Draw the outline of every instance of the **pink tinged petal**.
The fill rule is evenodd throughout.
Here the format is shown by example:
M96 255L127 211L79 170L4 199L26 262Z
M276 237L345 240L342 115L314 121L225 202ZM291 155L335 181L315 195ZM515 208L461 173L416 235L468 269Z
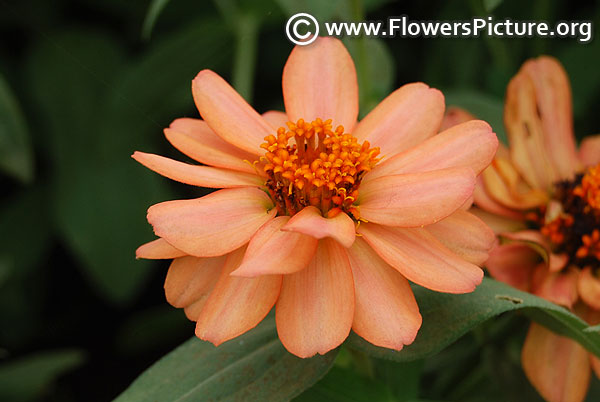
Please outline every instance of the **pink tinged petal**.
M272 126L276 128L283 127L287 128L286 124L289 120L289 119L286 113L279 111L272 110L266 112L262 114L262 117Z
M489 253L496 240L494 233L483 221L470 213L462 210L458 210L446 218L434 224L426 226L426 229L437 238L440 242L457 255L474 264L481 265L488 259Z
M164 133L168 141L176 148L184 154L202 163L213 166L239 171L251 173L255 173L256 169L251 164L256 158L255 154L246 152L230 144L217 135L204 121L198 119L186 118L175 119L171 124L170 127L165 129Z
M515 233L501 233L500 235L503 239L515 242L521 242L526 245L537 251L547 264L550 271L557 272L564 269L569 259L567 254L556 254L552 253L552 246L547 238L538 231L534 230L523 230Z
M254 155L261 155L263 150L259 147L264 141L264 137L275 133L275 129L264 119L223 79L215 73L209 70L202 70L195 78L192 83L192 90L195 103L201 115L206 122L221 138L239 148Z
M155 233L177 248L191 255L202 257L207 257L223 255L247 243L257 230L264 224L276 216L277 212L268 196L262 191L257 188L241 188L220 190L199 199L169 201L157 204L149 208L147 218L154 228Z
M347 337L351 328L354 314L354 288L351 268L345 249L332 239L322 239L319 243L316 255L307 268L296 273L284 276L281 292L276 309L276 320L279 337L286 349L297 356L304 358L318 354L324 354L340 345Z
M584 166L593 166L600 163L600 135L596 135L587 137L582 140L579 152L579 158Z
M284 231L289 231L301 233L311 236L317 239L321 239L329 237L334 239L347 248L351 246L355 239L355 223L346 213L340 213L332 218L326 218L322 216L320 210L313 206L309 206L304 208L298 213L294 215L282 229Z
M444 97L440 91L429 87L423 83L412 83L403 86L392 93L371 111L357 126L353 134L360 141L368 140L372 145L380 147L382 155L390 157L400 152L414 147L437 133L442 122L444 111Z
M579 167L576 151L573 123L572 104L570 83L566 72L559 62L555 59L547 56L543 56L536 59L530 60L523 65L522 71L528 75L532 82L535 90L537 105L537 111L542 123L545 145L549 158L560 178L565 179L572 178Z
M430 138L416 146L385 160L369 174L369 180L386 175L394 175L404 173L424 172L452 167L461 167L468 166L477 174L481 173L492 161L498 146L498 141L489 124L478 120L474 120L453 127L441 133Z
M540 394L548 401L567 402L580 402L584 400L587 392L590 376L589 353L576 342L569 338L557 335L539 324L532 323L528 333L522 351L521 359L523 368L528 379Z
M579 276L578 283L578 288L579 294L582 300L588 305L595 309L600 310L600 280L593 273L591 267L585 267L581 272Z
M319 37L316 41L307 46L296 46L291 53L284 68L282 80L283 92L286 111L291 121L295 122L301 118L310 122L317 118L332 119L334 126L343 125L346 131L350 132L356 123L358 112L358 85L354 64L350 55L340 40L332 38Z
M186 255L186 253L171 246L168 242L161 238L155 240L142 245L136 250L136 258L153 259L171 259L184 256Z
M206 166L192 165L157 155L137 151L131 156L137 161L148 168L166 177L179 182L200 187L215 188L229 188L251 186L257 187L264 184L264 180L259 175Z
M242 263L231 275L247 277L270 274L290 274L305 268L316 254L318 239L298 232L287 232L281 230L291 218L287 216L279 216L268 222L260 228L250 241Z
M539 264L534 273L532 291L536 295L551 301L554 303L572 308L578 297L578 293L577 288L579 272L575 269L570 268L560 272L553 272L549 271L545 264Z
M164 286L166 298L169 303L175 307L184 308L201 301L205 301L211 291L214 287L220 275L225 262L225 256L206 258L202 258L186 256L174 260L171 264L168 271Z
M523 244L514 243L495 247L490 253L489 259L485 263L486 268L493 278L510 285L518 289L529 292L531 289L532 280L534 272L541 259L540 255L534 250L528 246Z
M255 327L269 312L274 305L279 295L282 281L281 275L266 275L255 278L243 278L230 275L238 267L242 260L245 252L245 248L241 248L228 255L220 276L214 288L202 309L198 318L196 328L196 336L217 345L236 337Z
M446 130L456 125L469 121L476 120L475 116L463 109L459 107L453 106L449 106L446 110L440 129L440 131Z
M360 187L358 202L360 209L361 218L377 223L392 226L414 227L431 224L446 217L462 206L471 196L475 183L475 176L471 168L451 168L420 173L414 173L382 177L372 180L365 180Z
M368 223L359 225L358 231L383 260L396 269L409 280L434 291L450 293L465 293L473 291L481 282L483 277L483 271L477 266L454 254L425 229L417 228L394 228Z
M382 260L364 240L358 238L351 248L347 251L352 269L355 291L355 307L352 328L357 334L376 346L400 350L405 345L411 344L414 340L421 325L422 319L415 298L408 282L401 274Z

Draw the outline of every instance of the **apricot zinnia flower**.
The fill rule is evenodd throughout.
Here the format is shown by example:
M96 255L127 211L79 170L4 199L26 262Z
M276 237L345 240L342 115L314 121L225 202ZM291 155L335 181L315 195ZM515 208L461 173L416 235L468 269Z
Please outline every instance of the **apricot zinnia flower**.
M460 208L469 202L477 175L490 163L498 143L488 124L477 120L436 135L444 114L443 94L420 83L406 85L394 92L357 125L358 91L355 69L351 57L338 39L319 38L313 45L294 48L283 71L283 90L286 112L257 113L225 81L212 71L202 70L192 82L194 100L204 121L192 119L176 119L165 132L167 139L183 153L209 166L195 166L136 151L134 159L170 179L198 186L224 188L200 199L170 201L151 206L147 218L160 238L137 249L139 258L174 258L165 282L167 300L176 307L183 307L188 317L197 322L196 335L217 345L252 329L276 305L277 334L288 351L302 358L324 353L343 343L351 328L373 344L398 350L414 340L422 320L407 279L439 292L463 293L473 291L483 276L480 268L494 240L493 232L476 217Z
M570 89L567 75L559 63L548 56L526 62L508 85L504 118L511 149L501 147L491 166L485 170L475 192L475 203L490 214L479 215L499 232L502 243L491 252L486 267L495 278L569 308L592 324L600 323L600 232L600 136L586 138L577 152L574 140ZM580 401L584 399L590 378L590 359L596 374L600 376L600 363L574 340L560 336L533 322L522 349L522 364L527 376L542 396L550 401Z

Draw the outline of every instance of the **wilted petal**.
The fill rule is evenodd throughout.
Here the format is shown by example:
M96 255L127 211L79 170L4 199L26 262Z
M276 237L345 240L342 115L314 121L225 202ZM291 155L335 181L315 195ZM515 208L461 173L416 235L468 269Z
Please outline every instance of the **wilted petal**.
M534 272L541 260L540 254L528 246L523 244L514 243L497 246L491 251L488 259L485 263L486 268L493 278L524 291L531 291L531 284Z
M179 182L191 185L210 188L228 188L252 186L257 187L264 184L264 180L259 175L206 166L192 165L157 155L137 151L131 156L137 161L148 168L166 177Z
M422 319L415 298L408 282L400 273L382 260L364 240L358 238L351 248L347 251L353 273L355 292L355 307L352 328L356 333L374 345L399 350L405 345L411 344L414 340L421 325Z
M522 230L522 231L511 233L500 233L501 237L512 242L521 242L526 245L537 251L547 264L550 271L555 272L559 271L566 267L569 260L567 253L559 254L552 253L552 246L547 238L538 231L534 230Z
M354 288L351 267L344 248L332 239L322 239L319 243L316 255L307 268L296 273L284 276L281 292L276 309L276 319L279 338L288 351L302 358L325 353L340 345L347 337L351 328L354 314Z
M581 298L584 302L590 306L595 309L600 310L600 280L593 273L591 267L585 267L581 272L578 279L578 288L579 294Z
M184 256L187 254L179 250L169 244L168 242L161 238L157 239L142 245L136 250L136 258L153 259L170 259Z
M600 163L600 135L596 135L587 137L582 140L579 152L579 157L581 161L584 166L593 166Z
M280 275L265 275L255 278L245 278L229 275L238 267L242 260L245 252L245 248L241 248L228 255L220 276L214 288L202 309L198 318L196 328L196 336L217 345L242 334L256 326L269 312L274 305L280 293L282 279Z
M257 158L253 153L249 153L242 150L227 142L220 137L202 120L189 118L181 118L173 121L170 126L164 130L165 138L176 148L184 154L202 163L213 166L251 173L255 173L256 169L251 163Z
M571 91L568 76L564 69L556 59L546 56L524 62L522 70L531 80L535 89L537 108L537 115L540 119L543 128L544 142L550 160L560 179L572 179L579 166L576 151L573 123Z
M429 87L423 83L411 83L403 86L392 93L374 108L357 126L353 134L360 141L368 140L374 146L380 147L382 154L389 157L415 146L430 137L436 134L441 124L444 112L444 97L440 91Z
M205 301L217 282L225 262L226 256L216 257L202 258L186 256L174 260L171 264L168 271L164 286L167 301L172 305L179 308L187 307L193 304Z
M496 239L494 232L481 220L471 213L462 210L458 210L446 218L425 228L454 253L468 261L478 265L480 265L488 259L489 253Z
M264 141L264 137L275 133L275 129L242 98L228 83L215 73L209 70L202 70L195 78L192 83L193 97L199 112L210 128L226 141L245 151L255 155L262 154L260 146Z
M322 216L320 211L315 206L309 206L304 208L292 217L282 230L303 233L311 236L317 239L322 239L327 237L331 237L347 248L351 246L355 239L355 225L353 220L345 213L340 213L332 218L326 218Z
M434 136L419 144L384 161L369 173L369 179L389 175L429 171L453 167L460 167L469 166L477 175L490 164L498 146L498 141L489 124L478 120L474 120L453 127L439 134Z
M148 221L153 225L155 233L177 248L191 255L203 257L223 255L247 243L260 227L274 217L277 212L268 196L262 191L256 188L239 188L220 190L199 199L169 201L154 205L148 209Z
M317 118L332 119L334 126L343 125L346 131L351 132L356 122L358 114L358 86L354 64L350 55L340 40L328 37L319 37L316 41L307 46L295 46L288 59L283 71L282 84L286 111L291 121L295 122L301 118L309 122Z
M316 238L300 233L281 230L291 218L287 216L279 216L263 225L253 237L250 242L243 260L239 268L234 271L232 275L247 277L269 274L288 274L296 272L305 268L315 255L318 241Z
M365 180L361 186L358 199L361 217L369 221L391 226L416 227L433 223L446 217L458 209L472 194L475 182L475 176L471 168L451 168L420 173L414 173L382 177L371 180Z
M523 346L521 359L523 368L528 378L540 394L548 401L575 402L583 401L587 392L590 376L589 354L585 349L572 339L557 335L538 324L532 323Z
M395 228L368 223L359 225L358 231L383 260L396 269L408 279L422 286L436 291L450 293L465 293L473 291L483 278L483 271L477 266L468 262L454 254L425 229L417 228Z

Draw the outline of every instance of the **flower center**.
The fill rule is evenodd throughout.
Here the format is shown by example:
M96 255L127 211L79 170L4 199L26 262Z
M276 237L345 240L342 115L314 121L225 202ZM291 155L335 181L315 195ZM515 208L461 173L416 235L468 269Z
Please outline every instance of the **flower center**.
M554 197L547 205L528 215L528 219L534 228L539 228L542 234L550 240L555 253L566 253L569 257L569 263L582 268L588 266L600 270L600 164L589 168L583 173L576 176L574 180L557 182Z
M324 216L332 217L343 211L358 220L359 216L358 207L353 205L358 195L358 190L362 177L376 165L380 151L378 147L372 148L367 140L361 143L349 133L344 133L344 127L340 125L333 130L332 119L324 120L319 118L309 123L300 118L296 123L288 122L287 127L280 127L275 134L264 138L266 142L260 146L265 149L265 156L260 158L265 164L264 169L268 176L267 184L270 194L277 206L280 215L293 215L307 206L314 206L320 209Z

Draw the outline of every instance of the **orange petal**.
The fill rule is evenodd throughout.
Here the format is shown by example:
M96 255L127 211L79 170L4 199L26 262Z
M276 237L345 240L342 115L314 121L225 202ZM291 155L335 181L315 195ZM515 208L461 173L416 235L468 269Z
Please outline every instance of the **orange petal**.
M162 237L142 245L136 250L136 258L153 259L170 259L184 256L187 254L172 246L166 241Z
M396 269L408 279L422 286L436 291L450 293L465 293L473 291L483 278L483 271L477 266L468 262L454 254L425 229L417 228L394 228L368 223L359 225L358 231L377 253L389 264Z
M355 239L355 225L353 220L345 213L340 213L332 218L326 218L322 216L320 210L313 206L309 206L304 208L298 213L294 215L282 229L284 231L290 231L297 232L312 236L317 239L322 239L327 237L331 237L347 248L351 246Z
M370 179L380 176L429 171L453 167L469 166L477 175L490 164L498 146L498 141L489 124L478 120L474 120L453 127L441 133L430 138L418 145L396 155L386 160L369 173Z
M491 251L488 259L485 263L486 268L493 278L524 291L530 292L533 274L535 269L541 260L540 255L534 250L528 246L523 244L515 243L497 246Z
M243 278L229 275L238 267L242 260L245 252L245 248L241 248L228 255L219 278L214 288L199 315L196 327L196 336L217 345L238 336L255 327L269 312L274 305L280 293L282 279L281 275L265 275L255 278Z
M276 130L257 113L225 80L215 73L209 70L202 70L195 78L192 83L192 88L194 100L201 115L206 122L221 138L239 148L254 155L262 155L260 146L264 141L265 136L273 134Z
M568 76L564 69L556 59L546 56L527 61L522 67L522 71L529 76L534 86L537 104L537 114L541 120L545 145L549 159L560 179L571 179L579 168L576 150L573 124L571 90Z
M167 301L172 305L179 308L187 307L194 303L201 301L205 301L209 294L215 286L225 262L225 256L208 258L202 258L186 256L174 260L169 267L164 286Z
M317 353L324 354L340 345L347 337L352 325L354 310L354 291L352 273L348 257L343 247L331 239L324 239L319 241L316 255L307 268L296 273L284 276L281 292L276 309L276 319L279 338L288 351L302 358L311 357Z
M328 37L319 37L316 41L307 46L296 46L291 53L284 68L282 80L284 101L287 114L293 122L301 118L307 121L312 121L317 118L332 119L334 126L343 125L346 131L350 132L356 123L358 112L358 87L355 67L350 55L340 40Z
M501 237L507 240L519 242L522 242L537 251L547 263L549 270L555 272L562 270L566 265L569 260L567 253L559 254L552 253L552 246L547 238L538 231L534 230L520 230L522 231L511 233L500 233Z
M533 280L532 293L558 304L571 308L577 300L578 296L577 288L579 272L575 269L569 268L560 272L553 272L549 271L545 264L539 264L534 273Z
M412 83L403 86L392 93L378 105L359 123L354 131L353 135L361 141L367 140L372 144L381 148L382 155L389 157L415 146L437 133L442 121L444 110L444 98L441 92L422 83Z
M461 168L451 168L420 173L414 173L382 177L371 180L365 180L361 186L358 199L361 217L372 222L393 226L414 227L431 224L446 217L462 206L472 194L475 182L475 176L471 168Z
M257 187L264 184L264 180L259 175L242 172L237 172L232 170L216 168L207 166L193 165L177 161L157 155L137 151L131 156L137 161L148 168L166 177L179 182L200 187L215 188L229 188L251 186Z
M600 162L600 135L595 135L584 138L581 143L579 153L579 157L584 167L585 166L594 166Z
M259 228L275 216L277 212L268 196L261 190L251 187L220 190L199 199L169 201L157 204L149 208L147 218L154 228L155 233L177 248L191 255L202 257L216 256L225 254L247 243Z
M486 188L482 177L478 176L475 188L473 194L474 204L484 210L501 216L518 220L524 220L523 212L509 208L498 202L489 194Z
M291 219L287 216L279 216L268 222L260 228L250 241L242 263L231 275L247 277L270 274L289 274L304 269L312 259L316 251L318 239L301 233L281 231L281 228Z
M600 310L600 281L597 277L593 275L591 267L585 267L581 272L579 276L578 283L578 288L579 294L582 300L588 305L595 309Z
M257 171L251 164L245 161L253 162L256 158L255 154L248 153L230 144L217 135L204 121L198 119L186 118L175 119L171 124L170 127L165 129L164 133L168 141L176 148L184 154L198 161L208 165L230 169L244 172L253 173Z
M580 402L584 400L587 392L590 376L589 353L576 342L568 338L557 335L539 324L532 323L523 346L521 358L523 368L530 382L546 400L554 402Z
M262 114L262 117L272 126L276 128L283 127L287 127L286 124L290 120L285 112L278 111L272 110L266 112Z
M426 229L438 239L443 244L454 253L468 261L480 266L488 259L489 253L496 240L494 233L484 222L471 213L462 210L458 210L446 218L436 223L427 226Z
M499 233L515 231L519 231L525 229L526 227L525 223L522 220L509 218L501 215L494 214L475 206L471 208L470 207L469 212L476 216L488 225L495 233Z
M408 282L400 273L382 260L364 240L358 238L351 248L347 251L353 273L355 292L355 307L352 328L357 334L376 346L400 350L405 345L411 344L414 340L421 325L422 319L415 298Z

